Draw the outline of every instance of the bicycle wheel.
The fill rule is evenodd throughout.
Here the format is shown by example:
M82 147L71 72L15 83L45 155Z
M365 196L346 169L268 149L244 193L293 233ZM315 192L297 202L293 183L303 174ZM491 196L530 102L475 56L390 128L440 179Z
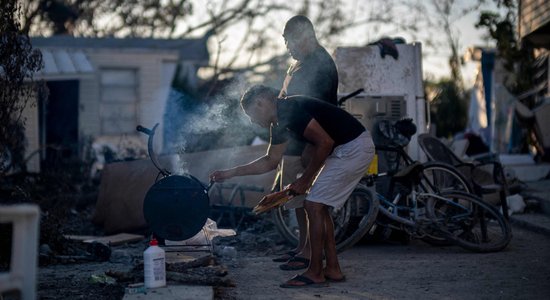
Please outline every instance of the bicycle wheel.
M454 167L445 163L433 161L423 163L423 173L421 182L419 186L423 192L439 194L438 193L451 190L454 191L462 191L468 193L472 193L473 189L466 178Z
M469 250L482 253L499 251L505 248L508 244L512 237L510 225L503 215L499 213L497 209L482 200L476 196L459 191L446 191L438 195L431 196L427 201L427 207L428 215L447 239L453 242L457 245Z
M444 163L431 161L423 164L423 172L421 181L418 187L419 192L440 194L442 192L451 190L456 191L463 191L467 193L473 192L473 190L468 182L458 170L452 166ZM446 246L454 244L450 241L449 241L437 231L431 231L429 232L425 232L426 235L422 237L423 241L435 246Z
M349 221L345 224L339 224L339 235L336 234L337 219L334 220L335 226L336 248L339 253L355 245L358 241L362 239L375 223L378 214L379 206L378 198L371 191L368 187L361 184L359 184L354 190L346 202L346 206L350 206L351 215Z
M299 229L294 209L286 209L284 206L280 206L272 210L271 214L271 218L277 230L286 241L290 243L293 247L297 245L299 241Z
M349 248L359 241L365 235L375 222L378 211L378 199L374 197L366 186L359 184L352 193L342 208L336 211L331 210L331 214L333 218L336 244L337 250L340 252ZM294 209L287 209L281 206L272 211L272 218L275 225L281 235L290 243L295 246L298 242L299 230Z

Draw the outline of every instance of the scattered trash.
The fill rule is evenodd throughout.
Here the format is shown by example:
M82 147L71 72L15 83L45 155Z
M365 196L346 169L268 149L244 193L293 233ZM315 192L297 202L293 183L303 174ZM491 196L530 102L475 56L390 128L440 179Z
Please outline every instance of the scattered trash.
M108 261L110 257L111 253L111 251L110 247L102 243L97 242L93 242L89 244L88 243L87 250L89 254L90 252L91 258L91 259L99 261Z
M136 283L134 284L129 284L125 289L125 294L129 295L136 294L146 294L147 292L147 290L144 284L145 283Z
M234 260L237 258L237 249L236 251L235 247L229 246L224 246L221 251L221 254L223 258Z
M524 201L522 196L518 194L514 194L516 195L507 196L506 199L508 206L508 215L516 214L520 214L524 212L526 205ZM502 213L502 209L501 207L501 211Z
M196 235L186 240L180 241L165 240L165 245L170 246L194 246L197 248L203 247L206 245L210 245L215 237L226 237L235 236L236 234L235 230L231 229L219 229L216 222L208 218L204 226L203 225L203 230L199 231ZM171 248L175 250L175 248Z
M117 283L116 279L105 274L93 274L95 275L91 275L90 280L93 283L98 283L102 284L113 285Z

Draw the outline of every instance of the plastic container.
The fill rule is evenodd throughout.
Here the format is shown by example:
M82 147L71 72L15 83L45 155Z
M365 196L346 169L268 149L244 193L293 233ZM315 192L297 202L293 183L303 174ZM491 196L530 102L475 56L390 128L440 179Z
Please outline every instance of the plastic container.
M165 251L158 246L158 241L154 238L150 241L150 245L144 252L144 284L146 288L154 288L166 286L165 256Z

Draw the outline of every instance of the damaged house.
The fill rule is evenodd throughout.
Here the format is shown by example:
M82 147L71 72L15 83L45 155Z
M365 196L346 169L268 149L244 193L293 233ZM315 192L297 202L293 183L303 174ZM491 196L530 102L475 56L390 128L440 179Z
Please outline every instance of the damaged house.
M49 94L37 95L37 105L27 108L24 114L27 120L26 126L28 170L32 172L38 172L60 159L79 155L86 141L118 147L122 143L133 148L143 149L145 145L135 129L137 124L153 124L162 120L171 83L178 67L179 73L184 75L188 85L196 86L198 81L197 70L208 64L209 56L206 43L207 38L170 40L134 38L79 38L67 36L55 36L46 38L32 37L31 44L42 52L44 67L35 79L44 80L49 90ZM160 134L156 141L157 149L161 149L162 137Z

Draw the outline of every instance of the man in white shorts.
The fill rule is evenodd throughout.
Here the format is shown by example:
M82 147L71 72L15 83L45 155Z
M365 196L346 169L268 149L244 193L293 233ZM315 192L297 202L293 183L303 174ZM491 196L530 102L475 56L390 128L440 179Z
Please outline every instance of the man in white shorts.
M270 145L265 155L249 163L224 170L215 171L209 175L212 181L222 181L231 177L266 173L276 168L288 144L290 137L307 142L313 149L311 159L302 175L288 187L296 195L306 194L304 205L308 217L309 239L311 246L310 264L304 273L296 276L280 286L285 288L324 285L328 281L341 281L345 278L340 268L337 256L333 222L328 207L341 208L367 169L374 155L375 148L369 133L358 120L344 110L314 98L302 96L292 96L282 100L277 97L278 91L272 88L260 85L256 85L247 90L241 99L241 106L252 122L270 130ZM323 253L326 260L326 266L323 268Z
M309 96L337 106L337 100L338 74L336 66L332 58L323 46L318 42L312 22L306 17L302 15L295 15L286 22L283 32L284 41L290 56L295 60L288 70L279 94L279 98L295 95ZM310 246L307 242L307 219L303 203L304 196L294 198L284 206L288 209L294 209L299 232L298 243L295 248L272 260L276 262L285 262L278 267L289 271L304 269L308 267L310 254ZM291 141L286 150L280 165L280 188L295 181L303 172L307 165L309 158L309 148L304 142Z

